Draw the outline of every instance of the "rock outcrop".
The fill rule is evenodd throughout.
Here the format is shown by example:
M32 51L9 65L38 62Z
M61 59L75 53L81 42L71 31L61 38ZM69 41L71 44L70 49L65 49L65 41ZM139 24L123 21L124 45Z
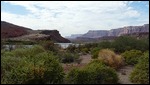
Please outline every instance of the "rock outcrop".
M21 40L25 41L32 40L30 41L35 40L49 40L59 43L70 43L70 42L69 40L64 38L60 35L59 31L55 30L34 30L24 27L15 25L7 22L1 21L1 38L4 39L8 39L8 38L12 40L19 40L23 41Z
M70 43L70 41L69 40L64 38L60 35L59 31L55 30L44 30L39 33L41 34L50 35L45 37L44 36L43 40L51 40L56 42L65 43ZM41 40L43 39L41 38L40 38Z

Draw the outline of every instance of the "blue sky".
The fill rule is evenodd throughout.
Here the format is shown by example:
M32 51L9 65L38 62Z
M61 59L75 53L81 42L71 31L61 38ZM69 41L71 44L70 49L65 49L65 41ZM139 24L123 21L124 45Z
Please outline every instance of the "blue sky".
M19 25L23 26L28 27L35 30L40 29L47 29L51 30L55 29L59 30L63 37L64 36L68 36L72 34L81 34L85 33L89 30L108 30L125 26L136 25L141 25L149 23L149 1L129 1L131 2L125 1L118 1L114 2L108 1L85 1L87 2L81 1L42 1L44 2L36 1L5 1L1 1L1 21L5 21L13 23Z
M17 5L9 4L11 3L6 3L2 1L1 2L1 11L5 11L10 13L22 15L25 15L29 13L28 10L25 9L25 7Z

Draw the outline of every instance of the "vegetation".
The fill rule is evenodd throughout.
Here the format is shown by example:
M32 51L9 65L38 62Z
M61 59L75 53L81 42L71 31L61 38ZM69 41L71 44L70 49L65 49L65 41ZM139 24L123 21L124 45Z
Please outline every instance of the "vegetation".
M43 41L38 44L41 44L44 49L52 52L55 54L59 53L59 51L61 48L59 45L55 44L53 43L55 42L49 41Z
M17 45L19 44L26 45L31 45L38 44L34 41L26 41L14 40L6 40L4 41L3 39L3 43L5 44L14 45L18 44Z
M144 53L144 54L140 60L136 65L133 71L130 75L130 79L133 83L142 84L149 84L149 52L148 52Z
M114 39L114 42L112 42L113 49L114 47L115 49L114 48L115 52L120 53L127 51L125 50L130 50L134 49L143 51L143 52L147 50L149 50L149 41L148 40L150 39L141 39L139 40L135 38L127 36L122 36L118 37L115 41Z
M150 54L146 53L142 57L143 52L149 50L149 39L136 39L131 37L125 36L120 36L120 37L116 39L113 41L104 41L97 43L89 43L83 44L78 46L72 45L65 49L62 48L58 45L54 44L54 42L50 41L39 41L38 43L34 43L33 47L29 48L27 48L21 47L14 50L6 51L8 50L3 49L3 47L1 49L1 59L2 63L1 68L1 83L4 84L58 84L62 83L73 84L114 84L118 83L118 77L115 69L117 69L124 65L124 59L128 66L129 65L135 65L135 68L131 74L130 79L133 83L145 84L149 83L149 59L148 55ZM75 68L71 70L65 75L65 71L60 64L72 63L77 62L79 66L80 67L81 57L80 59L79 55L84 55L87 54L91 54L92 56L93 61L89 63L85 66L83 66L83 68ZM27 42L13 41L9 41L12 42L7 44L11 44L16 43L19 44L32 44ZM7 42L2 42L1 45L2 46Z
M30 49L19 49L9 52L3 53L5 54L1 57L2 59L2 66L1 68L2 72L1 83L4 84L26 84L30 83L35 84L46 84L50 83L53 84L58 83L62 83L63 81L64 74L63 69L59 63L57 58L52 54L48 52L45 52L42 47L38 46L37 46Z
M61 56L61 62L64 63L71 63L78 60L76 59L79 59L79 55L77 54L67 53L63 53Z
M98 60L94 61L89 64L84 68L82 69L73 69L68 73L67 77L68 83L75 84L114 84L118 82L118 77L114 69L110 68L106 66L101 62L99 60L97 61Z
M98 59L99 59L105 63L107 65L115 69L116 69L120 68L123 64L123 58L119 55L116 54L112 51L108 49L104 49L100 50L98 57Z
M94 47L91 53L92 55L92 59L94 59L98 58L98 54L100 50L100 48L96 47L95 49Z
M139 59L141 58L142 54L143 53L139 50L131 50L129 51L124 51L126 52L122 53L122 55L125 59L125 62L129 65L133 65L137 64Z

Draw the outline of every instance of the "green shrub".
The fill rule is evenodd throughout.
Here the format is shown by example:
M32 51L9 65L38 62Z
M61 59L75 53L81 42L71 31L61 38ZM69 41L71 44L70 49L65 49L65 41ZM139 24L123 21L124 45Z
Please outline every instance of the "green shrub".
M98 46L100 48L106 49L107 48L112 48L112 43L109 41L103 41L99 43Z
M133 68L133 72L130 74L130 78L131 82L139 84L149 84L149 52L148 52L144 54L145 55L141 57L139 61L136 65L134 69Z
M135 43L137 43L137 39L132 37L126 36L121 36L117 38L116 38L114 42L113 41L112 45L115 49L115 52L120 53L125 52L123 51L134 49L135 48L137 44Z
M1 81L2 84L54 84L61 83L63 82L64 74L62 66L59 63L57 59L53 54L45 52L42 51L44 50L38 49L35 47L36 48L26 49L27 52L30 51L30 56L24 56L20 55L20 57L14 56L16 55L15 53L16 51L11 54L11 56L9 53L9 56L5 55L2 58L2 63L1 68L3 76L0 78L2 78ZM18 52L20 52L19 50Z
M118 82L118 77L114 69L110 68L106 66L101 62L98 60L94 60L96 61L93 61L84 68L82 69L74 69L70 71L67 75L67 77L68 83L75 84L114 84Z
M55 44L53 43L55 42L49 41L44 41L43 40L42 45L45 50L48 50L54 52L56 54L57 54L61 47L59 45Z
M88 48L83 48L82 47L81 52L84 54L88 53Z
M121 56L116 54L112 51L108 49L103 49L99 51L98 59L102 61L107 65L115 69L118 69L119 68L124 64L123 59Z
M129 51L125 51L125 52L121 54L124 58L126 63L130 65L134 65L138 63L138 61L142 55L142 52L139 50L131 50Z
M70 53L63 53L61 56L60 54L62 63L71 63L77 60L78 58L79 60L79 55Z
M91 52L92 56L91 55L92 59L97 59L98 57L99 52L101 48L96 47L94 48L93 48Z
M76 46L74 45L69 45L66 50L69 52L74 53L76 49Z

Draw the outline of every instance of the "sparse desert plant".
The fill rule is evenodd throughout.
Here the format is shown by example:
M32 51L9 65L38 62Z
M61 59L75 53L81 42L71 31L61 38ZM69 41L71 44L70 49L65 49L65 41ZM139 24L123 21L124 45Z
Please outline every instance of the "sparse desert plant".
M130 78L131 82L139 84L149 84L149 52L147 52L145 53L144 54L140 59L139 62L138 62L130 75Z
M100 50L98 55L98 59L102 61L107 65L114 68L114 69L118 69L119 68L124 64L123 59L121 56L116 54L112 51L108 49L104 49Z
M142 52L139 50L132 50L128 51L125 51L125 52L121 54L124 58L126 63L130 65L134 65L138 63L138 61L141 57L142 56Z

